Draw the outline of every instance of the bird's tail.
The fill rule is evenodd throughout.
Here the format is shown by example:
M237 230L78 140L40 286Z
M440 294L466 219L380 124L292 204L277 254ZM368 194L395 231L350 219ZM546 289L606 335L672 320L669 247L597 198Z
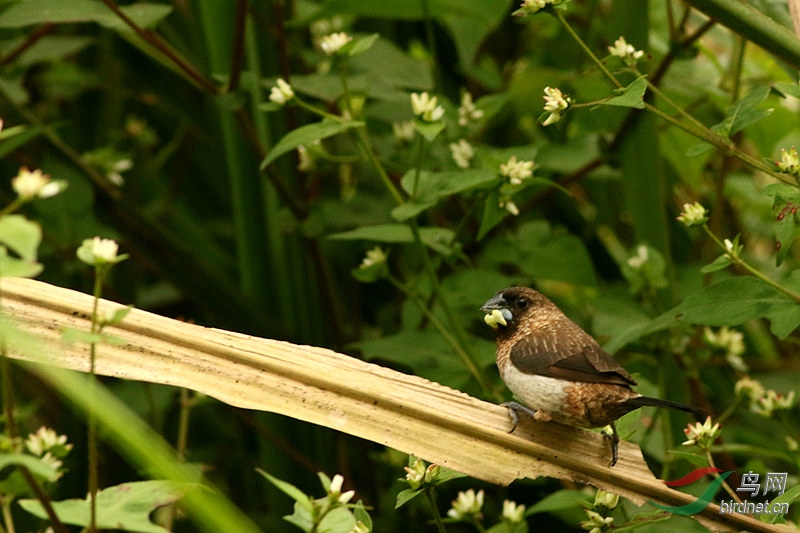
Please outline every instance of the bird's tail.
M680 410L699 415L704 413L703 409L693 406L667 400L643 396L639 396L627 400L625 403L633 408L633 409L645 406L661 407Z

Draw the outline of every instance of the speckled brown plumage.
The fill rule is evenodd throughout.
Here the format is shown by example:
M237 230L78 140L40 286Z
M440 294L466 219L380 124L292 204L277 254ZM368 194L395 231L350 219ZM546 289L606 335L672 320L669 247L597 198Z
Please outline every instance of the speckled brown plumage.
M572 426L592 428L606 426L625 414L644 405L673 408L691 412L699 412L694 407L640 395L631 389L636 383L624 368L587 333L562 313L559 308L538 291L523 287L511 287L497 293L480 308L487 312L498 310L503 318L495 324L497 335L497 365L502 378L517 399L540 421L555 421ZM516 411L517 403L511 402L509 406L514 424L518 420ZM616 459L616 433L614 433L612 466Z

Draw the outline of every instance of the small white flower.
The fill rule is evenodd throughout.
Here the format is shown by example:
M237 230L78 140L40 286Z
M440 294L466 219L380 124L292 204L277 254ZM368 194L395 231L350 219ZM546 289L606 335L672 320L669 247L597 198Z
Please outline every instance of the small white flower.
M330 484L329 491L330 494L337 494L341 493L342 488L344 479L342 475L336 474L332 479Z
M320 46L325 54L329 56L336 53L346 44L352 40L351 36L344 32L339 32L337 33L333 33L322 37Z
M500 171L501 175L508 177L511 184L516 185L520 185L524 179L530 178L532 176L534 163L533 161L517 161L516 156L511 156L505 164L500 164Z
M621 36L614 42L614 46L609 46L608 49L611 55L621 58L630 66L633 66L645 53L641 50L637 50L631 45L626 42L625 38Z
M292 87L286 81L280 78L276 82L276 86L271 88L269 99L273 102L279 105L283 105L294 97L294 93Z
M26 167L22 167L16 176L11 181L12 188L17 194L20 200L27 201L37 198L47 198L56 195L66 187L66 183L61 181L52 181L50 176L42 173L40 169L31 171Z
M595 496L594 506L597 507L609 510L613 510L617 507L619 500L619 495L601 490L598 490Z
M477 493L472 489L459 492L456 500L452 501L452 507L446 514L451 517L458 520L463 519L468 516L479 516L484 502L484 492L481 488Z
M473 102L471 92L465 92L462 96L460 108L458 108L459 118L458 122L460 126L464 127L471 121L476 121L483 117L484 113L482 110L477 110Z
M528 14L533 14L546 7L549 5L556 5L560 4L564 0L524 0L520 7Z
M743 248L743 246L736 241L732 241L726 238L722 241L726 250L726 257L732 260L738 258Z
M563 94L560 89L556 88L547 87L544 89L545 97L544 95L545 102L544 111L551 113L543 123L544 127L557 122L561 119L561 115L568 107L571 102L571 99Z
M41 461L48 465L55 471L60 471L63 465L62 461L58 459L49 452L47 452L40 457Z
M95 237L92 239L85 239L77 252L78 258L90 265L97 266L116 263L124 259L126 255L118 256L118 243L111 239L103 239L99 237Z
M368 527L361 521L359 520L353 528L347 533L369 533L370 531Z
M314 160L309 153L309 152L305 145L301 145L297 148L298 156L298 162L297 169L302 172L308 172L314 169L316 165Z
M504 209L514 216L518 216L520 212L518 207L512 200L508 199L503 199L505 200L500 200L499 205L500 209Z
M360 269L365 269L369 268L385 263L387 259L385 252L379 246L375 246L373 249L366 252L366 255L359 266Z
M735 385L734 389L736 396L744 396L752 403L758 401L765 393L765 389L759 381L746 377L745 377L738 380Z
M507 321L503 313L500 309L494 309L489 313L484 316L485 323L494 329L498 329L498 325L507 326Z
M67 443L67 435L60 435L52 429L42 426L36 432L29 435L25 442L25 446L32 455L38 456L42 456L51 449L57 446L62 446L71 449L72 445Z
M773 415L775 411L784 410L788 410L793 406L795 397L795 391L791 391L785 395L778 393L774 390L770 389L760 398L751 404L751 411L759 415L769 418Z
M696 444L704 449L708 449L720 434L721 430L719 423L711 425L711 418L709 415L703 423L688 424L684 430L687 440L681 444L688 446Z
M353 490L349 490L339 495L337 499L338 503L344 505L348 503L353 497L355 495L355 491Z
M647 261L649 257L649 251L646 245L641 245L637 247L636 255L628 258L627 262L629 266L635 270L640 270L644 265Z
M795 175L800 175L800 155L795 147L793 145L788 151L785 149L781 149L781 161L774 163L777 165L778 169L784 172Z
M396 122L392 124L394 134L396 139L400 141L408 141L414 138L415 132L414 125L414 121L404 121L402 122Z
M722 326L716 333L709 327L704 327L703 339L712 347L721 349L726 351L726 357L735 357L740 356L745 353L744 337L742 333L736 330L731 329L726 326Z
M680 216L676 219L688 227L697 225L701 225L708 220L707 210L698 202L694 202L693 204L685 203L683 206L683 211Z
M589 519L589 520L580 522L581 527L586 530L592 532L600 532L609 530L614 521L614 517L604 517L597 512L589 509L583 509Z
M404 467L406 474L405 478L410 487L414 490L418 489L421 485L424 479L426 468L424 461L417 458L411 467Z
M521 523L524 519L524 514L526 506L522 504L518 505L514 502L510 500L503 500L502 518L507 521L513 523Z
M444 114L444 108L439 105L437 107L437 97L431 97L426 91L420 94L416 93L411 93L411 98L412 110L415 115L420 116L421 119L427 122L435 122L442 118Z
M472 146L469 142L462 138L458 143L451 143L449 146L452 157L458 167L463 168L469 168L471 159L474 157L474 150Z

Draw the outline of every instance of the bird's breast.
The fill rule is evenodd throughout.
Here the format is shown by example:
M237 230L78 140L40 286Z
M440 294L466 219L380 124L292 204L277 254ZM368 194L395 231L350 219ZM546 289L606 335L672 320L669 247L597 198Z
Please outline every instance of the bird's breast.
M544 411L552 415L556 415L562 411L567 399L567 388L571 383L564 380L533 374L527 374L520 371L511 363L499 365L502 379L517 399L531 409Z

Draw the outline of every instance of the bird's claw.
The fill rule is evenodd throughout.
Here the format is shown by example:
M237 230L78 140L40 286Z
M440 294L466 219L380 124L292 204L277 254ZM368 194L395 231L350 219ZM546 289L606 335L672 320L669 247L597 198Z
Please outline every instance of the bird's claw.
M507 433L513 433L518 425L519 421L519 412L521 411L535 418L536 416L535 412L531 409L515 401L510 401L499 404L502 406L507 408L512 424L511 428Z
M618 447L620 440L619 436L616 430L615 424L612 422L611 424L602 430L603 436L610 441L612 455L612 459L610 465L612 468L617 463L618 459ZM606 431L610 426L611 434Z

